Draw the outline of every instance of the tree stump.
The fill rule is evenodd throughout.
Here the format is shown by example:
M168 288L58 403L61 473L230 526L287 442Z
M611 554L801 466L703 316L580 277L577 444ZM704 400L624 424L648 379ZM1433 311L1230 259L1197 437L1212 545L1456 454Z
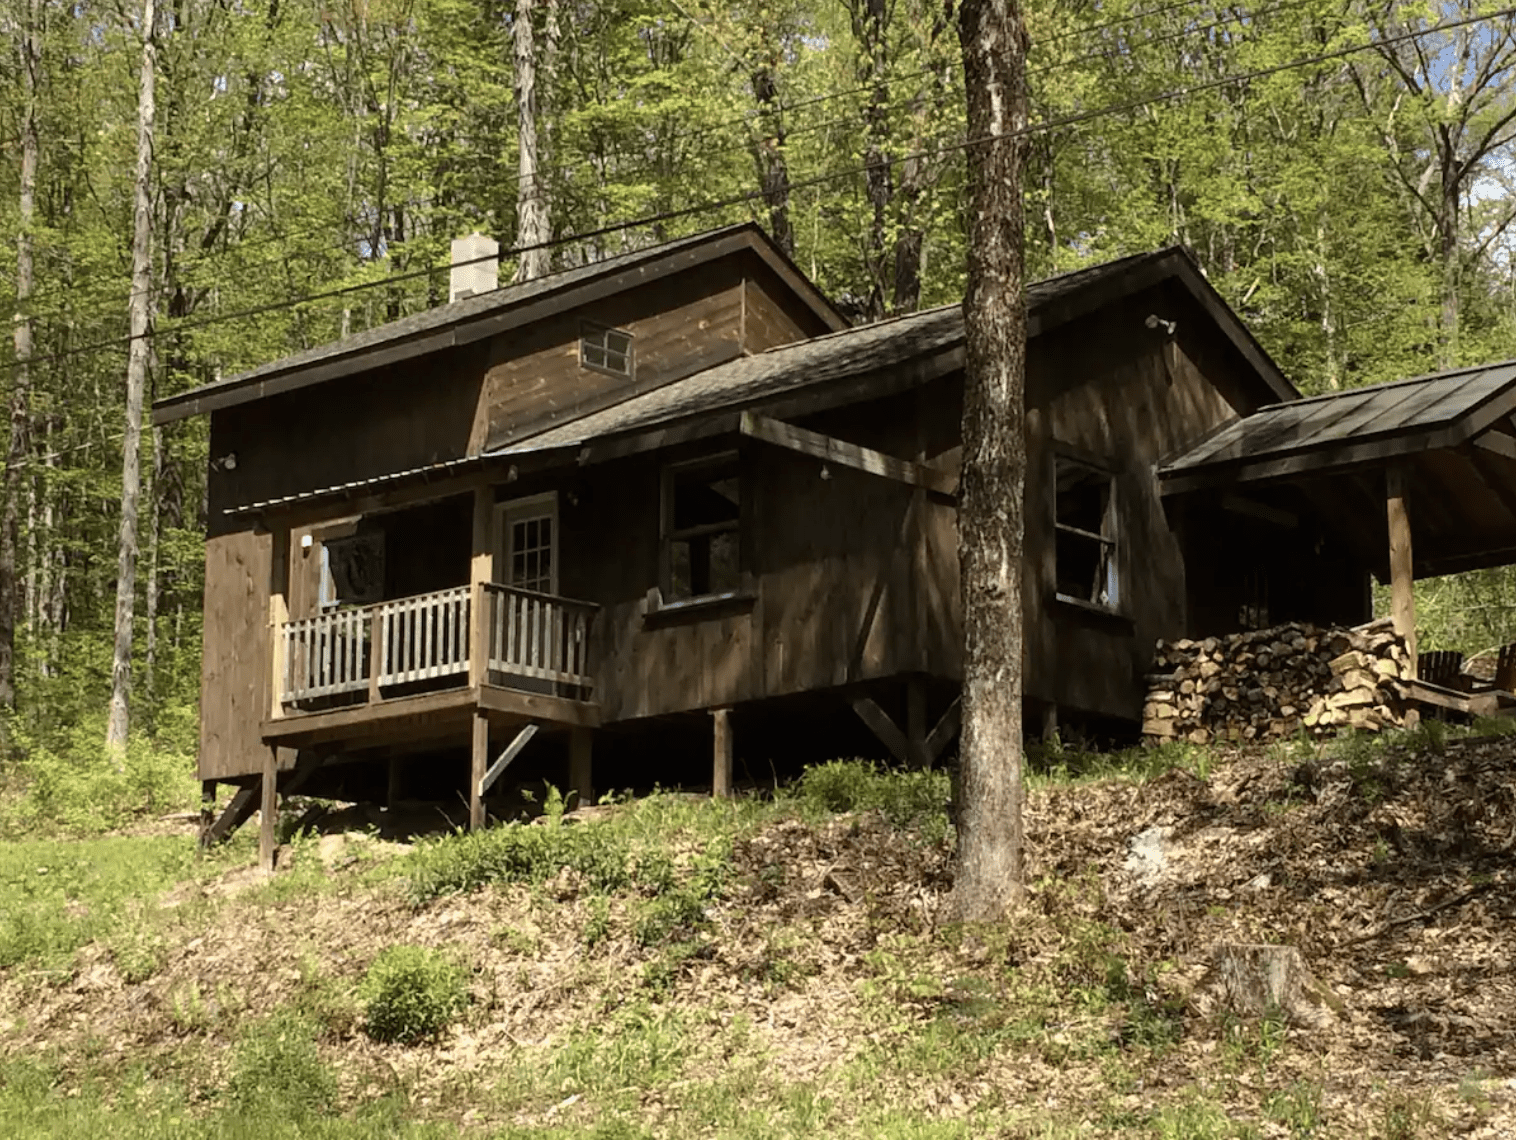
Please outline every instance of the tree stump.
M1203 1004L1223 1008L1242 1017L1280 1017L1292 1024L1318 1028L1332 1021L1335 1015L1346 1011L1343 1002L1309 972L1297 948L1282 945L1219 943L1213 946Z

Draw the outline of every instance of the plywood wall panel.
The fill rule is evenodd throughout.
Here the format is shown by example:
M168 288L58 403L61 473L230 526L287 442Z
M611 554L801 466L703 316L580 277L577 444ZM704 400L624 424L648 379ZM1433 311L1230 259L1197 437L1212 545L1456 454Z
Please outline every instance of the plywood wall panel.
M232 778L261 772L264 752L259 725L268 712L270 676L267 612L272 537L245 530L211 538L206 546L199 772L201 780Z

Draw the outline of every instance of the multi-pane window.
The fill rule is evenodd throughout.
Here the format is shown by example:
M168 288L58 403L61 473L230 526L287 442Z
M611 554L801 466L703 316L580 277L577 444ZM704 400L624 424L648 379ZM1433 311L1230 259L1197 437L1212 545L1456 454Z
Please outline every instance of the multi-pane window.
M585 324L581 326L580 350L582 363L590 367L630 377L634 374L634 360L631 334L620 330Z
M521 518L511 520L510 549L510 584L522 589L546 593L553 593L553 517L549 512L535 517Z
M1109 472L1064 456L1056 458L1056 589L1059 596L1112 609L1118 606L1114 480Z
M662 585L665 598L671 601L737 591L741 586L740 541L741 494L737 455L733 454L707 461L669 468L665 474L665 580Z

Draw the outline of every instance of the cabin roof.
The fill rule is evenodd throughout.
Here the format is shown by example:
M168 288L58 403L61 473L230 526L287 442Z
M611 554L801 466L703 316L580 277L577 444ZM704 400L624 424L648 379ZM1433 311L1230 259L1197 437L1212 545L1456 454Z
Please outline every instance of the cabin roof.
M895 380L913 383L962 367L964 325L961 305L949 305L856 328L843 329L719 365L600 410L557 424L494 451L228 508L227 515L243 515L379 490L405 483L446 477L510 458L559 451L569 458L590 441L659 431L669 425L727 416L796 393L851 387L847 382L887 373ZM1172 246L1044 279L1027 286L1029 338L1171 277L1178 279L1215 318L1222 331L1254 367L1261 390L1285 401L1299 395L1203 277L1188 250Z
M1516 409L1516 360L1438 373L1270 406L1228 425L1186 453L1166 463L1160 471L1166 481L1188 487L1211 483L1253 481L1313 471L1319 472L1436 449L1454 447L1480 434Z
M153 423L163 423L224 408L479 340L603 296L746 249L757 252L830 329L847 328L847 322L818 288L777 248L760 227L750 222L712 230L444 304L275 361L240 374L154 402Z
M726 363L511 443L496 454L516 454L567 446L607 436L631 432L711 412L727 412L801 388L809 388L957 350L954 366L960 367L965 324L961 305L951 305L813 338ZM1163 276L1193 276L1188 285L1209 290L1189 254L1181 247L1169 247L1037 281L1028 286L1028 338L1113 300L1105 286L1124 283L1123 293L1153 284L1155 269ZM1268 393L1292 400L1299 395L1251 338L1237 318L1223 307L1230 334L1245 336L1265 366L1257 370ZM1097 294L1089 305L1074 305L1087 291Z

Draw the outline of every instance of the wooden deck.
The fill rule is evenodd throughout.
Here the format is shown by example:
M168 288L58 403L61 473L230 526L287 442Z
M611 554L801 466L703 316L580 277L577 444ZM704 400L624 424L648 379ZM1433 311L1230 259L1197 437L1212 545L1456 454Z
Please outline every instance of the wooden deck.
M493 729L528 723L566 727L592 727L600 721L588 655L589 629L597 607L583 602L492 583L481 583L276 623L273 631L275 702L260 731L265 744L295 748L339 744L355 749L382 744L442 742L470 734L476 717L485 716Z
M469 737L476 712L486 716L493 731L530 723L567 727L593 727L599 724L599 706L592 701L526 692L493 683L388 699L375 704L362 704L328 710L288 714L262 722L262 736L266 743L280 747L303 748L340 743L354 749L383 744L408 744L445 743Z

